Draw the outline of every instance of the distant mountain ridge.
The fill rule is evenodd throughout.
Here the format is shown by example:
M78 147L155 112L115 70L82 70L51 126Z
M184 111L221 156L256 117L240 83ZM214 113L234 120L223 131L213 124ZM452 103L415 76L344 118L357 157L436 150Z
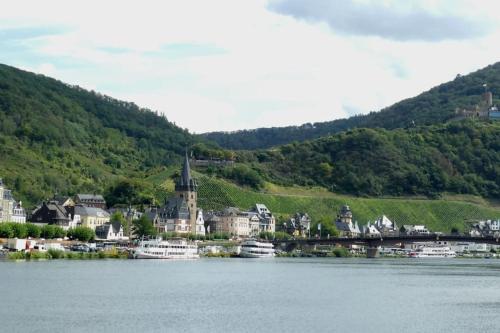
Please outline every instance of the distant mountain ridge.
M201 136L218 144L222 147L227 149L246 150L263 149L290 143L294 141L304 141L326 136L349 129L358 128L381 128L390 129L403 128L415 125L430 125L443 123L452 118L456 107L471 107L479 101L481 95L484 91L483 84L487 83L494 97L498 97L500 93L500 62L464 76L458 76L453 80L433 88L415 97L406 99L384 109L364 115L359 115L344 119L296 126L265 128L232 132L214 132L202 134Z

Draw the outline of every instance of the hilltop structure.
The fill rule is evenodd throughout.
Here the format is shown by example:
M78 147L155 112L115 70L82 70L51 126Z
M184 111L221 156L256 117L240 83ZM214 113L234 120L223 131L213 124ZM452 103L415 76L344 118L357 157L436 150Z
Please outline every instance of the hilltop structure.
M455 113L459 118L470 118L486 120L500 120L500 112L497 106L493 104L493 95L491 91L485 91L480 102L472 109L456 108Z
M11 191L6 188L3 183L2 179L0 177L0 222L7 222L26 223L26 214L21 201L17 202L14 198Z

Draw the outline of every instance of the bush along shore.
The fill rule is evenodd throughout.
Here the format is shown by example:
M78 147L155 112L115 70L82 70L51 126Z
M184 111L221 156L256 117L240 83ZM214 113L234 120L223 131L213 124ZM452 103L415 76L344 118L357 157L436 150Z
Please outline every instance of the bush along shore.
M11 252L7 254L7 259L12 260L42 260L65 259L73 260L96 259L129 259L129 253L125 251L119 251L115 249L108 250L96 252L72 252L50 249L45 252L38 251L16 252Z

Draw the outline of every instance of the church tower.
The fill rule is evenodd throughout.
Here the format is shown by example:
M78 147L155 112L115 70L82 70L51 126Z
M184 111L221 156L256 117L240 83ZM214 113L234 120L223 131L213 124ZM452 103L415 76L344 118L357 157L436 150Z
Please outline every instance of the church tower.
M197 192L198 186L196 180L191 177L191 173L188 156L186 151L182 172L180 178L175 186L176 197L183 198L186 202L189 210L190 220L189 222L190 226L190 232L195 234L196 230L197 210Z

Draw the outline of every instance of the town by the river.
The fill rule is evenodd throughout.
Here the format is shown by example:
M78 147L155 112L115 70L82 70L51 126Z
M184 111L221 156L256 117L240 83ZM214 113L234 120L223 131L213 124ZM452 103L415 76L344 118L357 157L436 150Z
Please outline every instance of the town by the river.
M418 259L307 258L235 259L203 258L195 261L141 260L70 261L66 260L17 262L7 261L0 262L0 279L2 307L0 307L0 331L5 332L174 332L497 332L500 325L500 291L498 284L500 260Z

